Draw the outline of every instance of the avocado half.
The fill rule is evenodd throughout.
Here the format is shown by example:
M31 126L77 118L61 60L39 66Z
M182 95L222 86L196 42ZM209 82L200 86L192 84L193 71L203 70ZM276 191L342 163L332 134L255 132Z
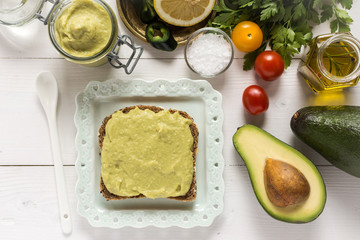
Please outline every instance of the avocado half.
M287 222L294 223L304 223L312 221L318 217L322 212L324 208L326 200L326 189L322 177L316 167L311 161L298 151L265 131L253 125L245 125L237 129L233 137L233 144L237 151L245 162L255 194L259 202L267 213L276 219ZM299 203L288 205L290 206L280 207L270 200L266 187L267 187L265 169L267 159L274 159L285 163L297 169L306 179L310 186L310 190L305 200ZM297 185L292 182L290 185ZM287 186L280 186L285 188Z

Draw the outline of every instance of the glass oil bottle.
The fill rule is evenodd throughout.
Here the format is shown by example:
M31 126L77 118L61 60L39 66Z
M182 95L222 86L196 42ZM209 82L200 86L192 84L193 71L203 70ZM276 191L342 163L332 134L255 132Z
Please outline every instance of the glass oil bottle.
M346 87L354 86L358 83L360 74L360 42L349 33L338 33L334 34L326 34L315 37L310 43L305 50L305 54L298 68L298 70L312 90L316 93L333 90L340 90Z

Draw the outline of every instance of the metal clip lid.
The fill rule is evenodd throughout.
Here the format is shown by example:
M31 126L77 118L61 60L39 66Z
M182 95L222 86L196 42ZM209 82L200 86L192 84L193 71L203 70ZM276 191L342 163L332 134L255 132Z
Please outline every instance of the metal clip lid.
M37 18L46 25L48 24L48 21L53 10L59 2L61 0L44 0L47 1L53 4L53 5L48 14L46 17L44 17L39 13L41 12L36 13L36 18Z
M134 42L131 37L130 37L126 35L122 35L117 37L117 40L114 46L107 56L109 62L113 67L118 68L124 68L124 69L127 74L131 74L135 67L143 52L143 48L140 46L135 46ZM118 55L120 47L120 46L124 44L126 45L132 49L132 53L129 58L126 64L121 63L120 58Z

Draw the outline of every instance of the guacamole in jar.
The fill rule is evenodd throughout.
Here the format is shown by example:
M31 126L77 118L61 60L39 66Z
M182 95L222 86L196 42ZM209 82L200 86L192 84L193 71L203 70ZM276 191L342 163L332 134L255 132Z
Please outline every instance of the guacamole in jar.
M109 13L100 4L90 0L74 0L72 4L65 9L63 11L55 22L55 35L58 43L64 51L70 55L77 57L90 57L95 55L104 49L107 45L112 35L112 22Z

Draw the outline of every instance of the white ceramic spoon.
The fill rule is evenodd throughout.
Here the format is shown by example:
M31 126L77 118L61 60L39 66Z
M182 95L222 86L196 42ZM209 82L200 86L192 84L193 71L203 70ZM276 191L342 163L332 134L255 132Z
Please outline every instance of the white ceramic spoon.
M71 233L72 229L69 207L66 190L62 159L61 158L60 146L58 134L56 118L58 94L58 88L56 80L52 73L48 72L42 72L37 76L36 87L38 96L43 107L47 117L50 134L55 173L59 207L60 214L60 218L62 230L65 234Z

